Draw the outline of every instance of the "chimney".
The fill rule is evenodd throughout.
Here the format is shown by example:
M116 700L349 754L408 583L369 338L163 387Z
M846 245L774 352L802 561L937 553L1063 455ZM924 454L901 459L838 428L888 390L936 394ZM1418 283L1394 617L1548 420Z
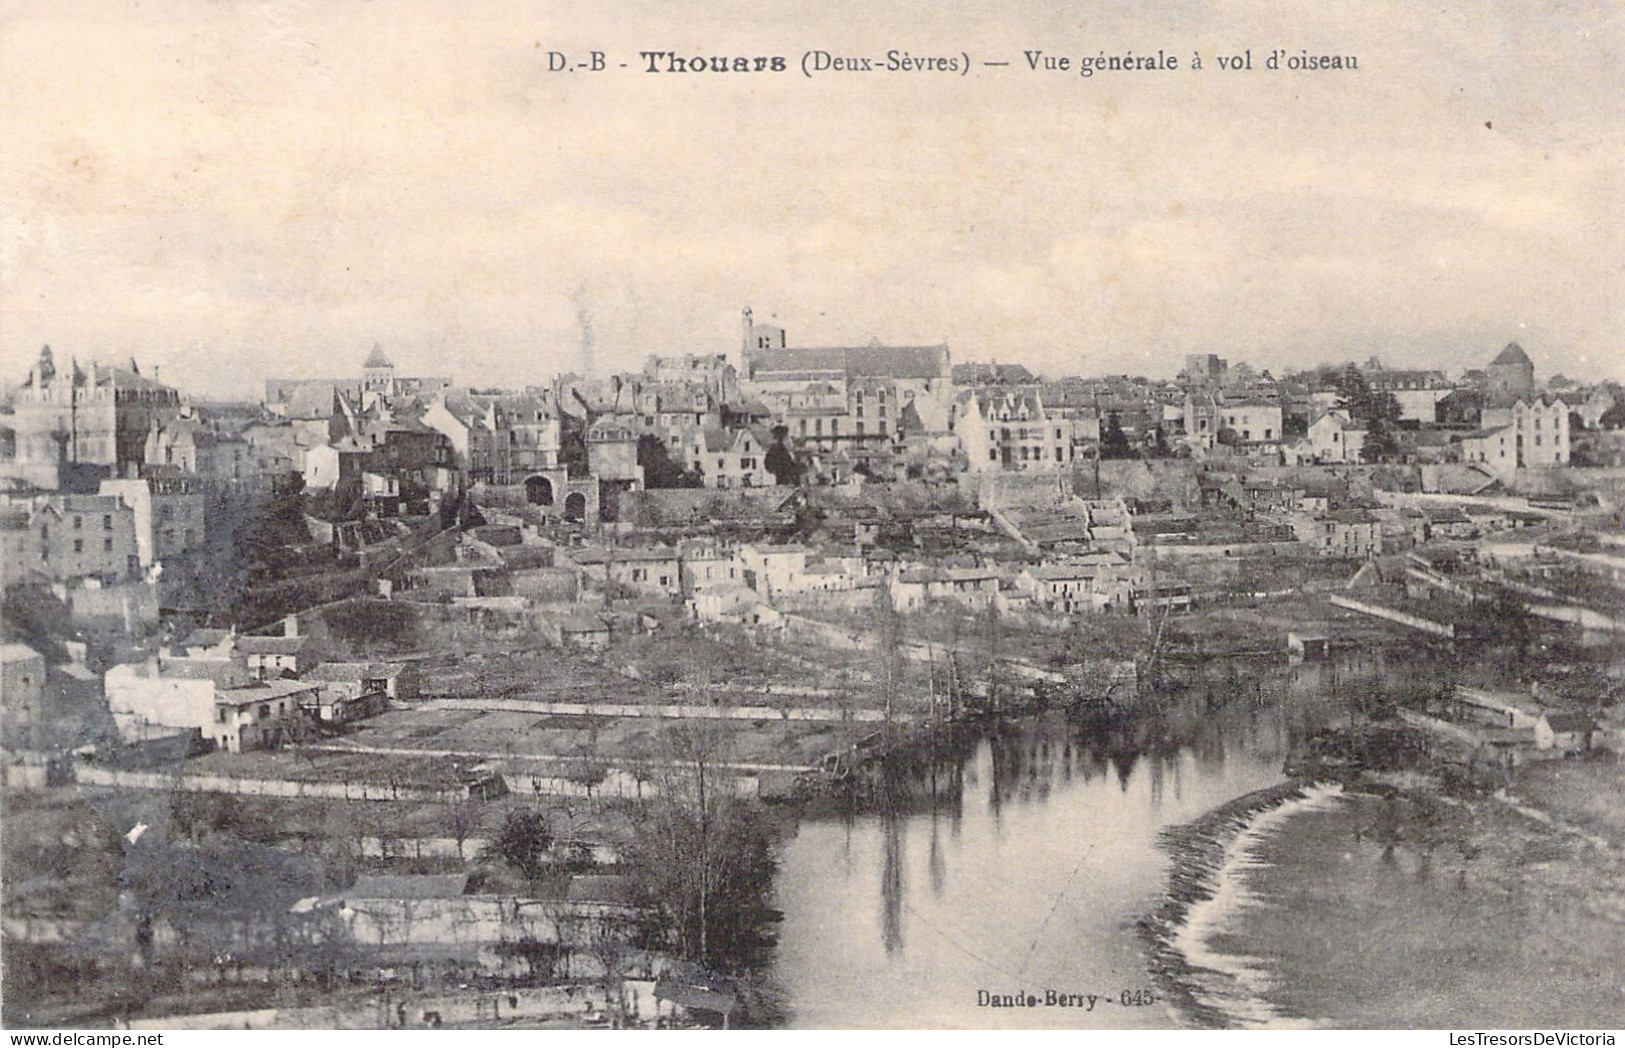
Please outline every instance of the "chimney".
M283 635L290 638L299 637L299 632L298 617L294 614L288 614L283 621Z

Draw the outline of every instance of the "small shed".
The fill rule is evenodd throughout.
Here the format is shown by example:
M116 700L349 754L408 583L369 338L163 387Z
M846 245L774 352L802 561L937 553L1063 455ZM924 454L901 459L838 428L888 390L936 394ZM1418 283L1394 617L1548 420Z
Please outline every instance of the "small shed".
M1292 631L1287 634L1287 648L1289 653L1306 659L1318 660L1328 658L1330 651L1330 639L1326 634L1318 633Z
M607 874L579 874L571 877L567 887L566 901L580 903L595 903L625 906L637 905L637 885L635 880L630 876Z
M559 646L590 650L601 650L609 646L611 638L611 627L604 618L594 613L582 611L565 615L548 623L550 633L554 634Z
M1563 753L1588 753L1593 747L1593 738L1597 727L1595 721L1586 714L1577 712L1551 712L1546 718L1553 734L1553 748Z
M732 1017L738 1008L737 998L731 993L707 986L697 985L666 976L656 980L654 992L658 1010L660 1002L665 1001L685 1010L709 1013L720 1016L724 1029L728 1029Z

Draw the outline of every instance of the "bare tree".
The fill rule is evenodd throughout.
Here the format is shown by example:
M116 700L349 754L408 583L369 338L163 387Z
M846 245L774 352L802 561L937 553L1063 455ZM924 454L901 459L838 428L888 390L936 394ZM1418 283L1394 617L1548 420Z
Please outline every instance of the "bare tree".
M660 932L682 956L704 965L743 959L771 886L772 861L766 832L751 806L740 799L728 778L723 757L729 734L713 722L673 724L660 738L662 758L656 769L658 795L648 803L645 830L633 840L627 852L644 901L661 920Z

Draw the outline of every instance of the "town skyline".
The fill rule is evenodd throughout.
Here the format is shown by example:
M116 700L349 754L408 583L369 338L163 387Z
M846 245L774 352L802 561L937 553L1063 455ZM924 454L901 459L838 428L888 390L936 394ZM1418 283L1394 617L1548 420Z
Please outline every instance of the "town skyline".
M545 385L566 374L595 379L639 371L650 358L674 356L723 356L736 367L740 362L740 344L712 344L641 352L585 352L581 343L545 357L523 354L531 370L474 371L445 367L445 357L408 345L392 345L379 341L329 349L320 365L304 368L264 364L263 370L235 369L227 386L211 380L212 375L186 372L187 356L126 349L101 355L76 353L74 347L48 342L14 354L7 350L0 376L0 389L22 381L42 348L49 346L64 366L73 361L123 366L133 360L151 378L155 375L198 400L227 402L260 401L268 378L323 378L357 372L368 351L381 348L403 374L449 374L453 388L520 388ZM1377 346L1351 347L1343 354L1304 355L1303 359L1273 366L1214 347L1157 353L1154 365L1138 371L1045 370L1018 355L961 353L950 338L889 338L879 335L846 339L797 339L794 324L769 311L761 321L786 327L792 346L870 345L947 345L955 364L1019 365L1029 369L1037 379L1132 377L1158 382L1176 382L1189 356L1209 353L1254 370L1280 375L1348 364L1364 365L1374 358L1386 369L1437 371L1452 379L1481 368L1508 342L1524 343L1516 337L1486 346L1464 346L1449 355L1398 353ZM1541 381L1561 375L1585 386L1625 380L1625 366L1593 373L1561 367L1541 346L1529 344ZM587 368L589 355L597 367ZM508 381L495 381L505 373Z

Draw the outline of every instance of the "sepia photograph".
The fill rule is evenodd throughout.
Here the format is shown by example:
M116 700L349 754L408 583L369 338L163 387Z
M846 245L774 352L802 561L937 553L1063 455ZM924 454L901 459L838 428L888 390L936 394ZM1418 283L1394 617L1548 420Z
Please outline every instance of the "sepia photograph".
M1607 0L1281 2L652 0L0 0L0 1024L14 1044L159 1046L190 1031L400 1031L783 1030L1442 1031L1456 1044L1612 1045L1625 1014L1625 7Z

